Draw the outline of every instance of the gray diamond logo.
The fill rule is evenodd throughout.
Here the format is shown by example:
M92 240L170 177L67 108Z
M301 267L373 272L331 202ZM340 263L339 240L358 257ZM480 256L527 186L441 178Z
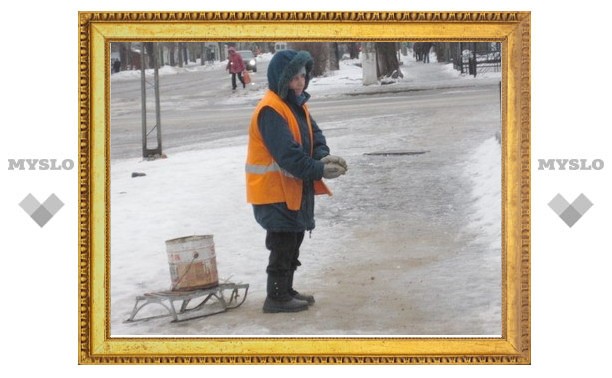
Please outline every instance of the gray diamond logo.
M42 227L63 207L63 203L55 194L51 194L42 205L32 194L28 194L19 204L22 209L41 227Z
M557 194L548 204L551 209L571 228L594 204L583 194L580 194L571 204L560 194Z

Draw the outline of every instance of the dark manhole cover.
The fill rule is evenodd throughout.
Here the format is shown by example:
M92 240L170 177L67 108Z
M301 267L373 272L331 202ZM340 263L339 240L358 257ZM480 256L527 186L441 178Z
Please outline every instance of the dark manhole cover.
M418 155L423 154L428 152L430 151L380 151L376 152L364 153L364 155L369 156L399 156L414 155Z

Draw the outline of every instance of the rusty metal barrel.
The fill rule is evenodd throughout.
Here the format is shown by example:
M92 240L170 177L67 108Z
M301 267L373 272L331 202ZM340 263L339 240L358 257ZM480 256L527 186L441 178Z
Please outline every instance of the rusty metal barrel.
M193 235L169 240L165 241L169 265L172 284L172 290L194 290L214 287L218 285L218 276L216 264L215 246L214 244L213 235Z

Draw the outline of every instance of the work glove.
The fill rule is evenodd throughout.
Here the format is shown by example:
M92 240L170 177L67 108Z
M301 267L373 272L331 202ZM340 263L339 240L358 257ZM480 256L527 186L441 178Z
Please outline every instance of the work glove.
M334 163L339 165L344 168L345 172L348 168L346 161L341 157L333 155L328 155L324 157L320 160L320 161L324 163Z
M324 168L323 177L327 179L333 179L345 174L347 172L346 171L343 166L333 162L329 162L324 165Z

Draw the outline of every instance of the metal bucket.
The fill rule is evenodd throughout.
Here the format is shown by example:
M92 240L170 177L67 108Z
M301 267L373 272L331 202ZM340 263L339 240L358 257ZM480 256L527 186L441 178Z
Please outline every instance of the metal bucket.
M213 237L213 235L194 235L165 241L168 258L172 284L172 290L190 290L208 288L213 287L218 285L218 275L216 265L216 258Z

